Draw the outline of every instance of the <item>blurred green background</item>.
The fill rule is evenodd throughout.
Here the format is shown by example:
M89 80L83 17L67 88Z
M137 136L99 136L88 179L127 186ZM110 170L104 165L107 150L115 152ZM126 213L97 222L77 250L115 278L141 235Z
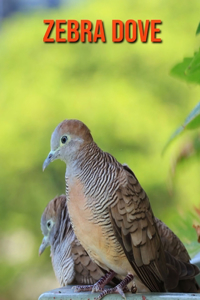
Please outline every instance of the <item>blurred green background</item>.
M200 207L200 173L198 156L191 157L190 161L183 162L172 177L171 166L180 150L194 133L189 132L187 136L180 137L169 149L164 156L160 154L170 135L184 119L199 100L200 86L187 84L169 75L170 69L185 56L192 56L195 50L199 48L199 37L194 37L199 20L200 2L183 0L180 5L171 0L165 1L155 0L119 1L103 0L101 1L82 1L70 6L51 10L42 10L26 13L17 13L4 20L1 24L0 35L0 126L1 130L0 139L0 300L37 299L42 292L58 287L51 266L48 249L38 258L38 249L42 239L40 228L40 217L48 202L57 195L65 192L64 174L65 166L63 162L55 161L43 174L42 164L50 150L50 136L56 125L66 118L76 118L85 122L90 129L97 144L104 150L111 153L122 163L127 163L134 171L150 198L155 215L163 220L187 245L196 240L196 234L192 226L195 216L194 205ZM43 23L43 19L88 19L94 22L98 19L103 19L108 43L43 44L43 37L47 27ZM113 44L111 40L111 29L112 19L128 20L161 19L163 23L161 27L163 44L141 43L130 44L125 41L119 44Z

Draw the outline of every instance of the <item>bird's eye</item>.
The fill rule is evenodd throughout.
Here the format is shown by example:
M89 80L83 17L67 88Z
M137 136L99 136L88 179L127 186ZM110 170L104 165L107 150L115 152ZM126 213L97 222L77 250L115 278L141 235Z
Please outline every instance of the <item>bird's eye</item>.
M67 136L62 136L61 139L61 143L64 144L67 142L68 138Z
M50 228L51 226L51 222L49 220L47 223L47 227Z

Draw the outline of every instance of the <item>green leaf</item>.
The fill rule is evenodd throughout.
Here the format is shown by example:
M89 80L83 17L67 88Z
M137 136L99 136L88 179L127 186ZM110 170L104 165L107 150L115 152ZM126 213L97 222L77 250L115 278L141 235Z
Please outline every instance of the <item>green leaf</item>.
M197 52L195 52L194 56L188 67L186 68L185 73L187 75L193 74L194 73L200 71L200 50Z
M167 142L163 149L162 154L164 154L164 153L173 140L181 133L186 129L195 129L199 127L200 127L200 101L190 113L188 116L185 120L183 124L175 130L175 131L171 136Z
M195 83L200 84L200 50L197 51L199 52L195 52L193 57L189 58L184 58L183 62L177 64L171 69L170 73L171 75L179 78L180 79L190 83Z
M200 22L199 24L196 31L196 34L197 36L200 32Z

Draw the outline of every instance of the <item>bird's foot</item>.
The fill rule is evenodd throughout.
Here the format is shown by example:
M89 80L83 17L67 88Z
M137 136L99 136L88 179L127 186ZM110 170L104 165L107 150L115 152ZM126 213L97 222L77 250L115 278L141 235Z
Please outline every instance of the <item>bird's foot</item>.
M133 275L129 273L116 287L105 290L103 290L100 294L96 299L96 300L100 300L105 296L109 294L120 294L124 300L125 298L126 300L125 292L130 292L130 291L127 286L133 279L134 277ZM132 289L131 287L131 291L132 293L136 293L137 289L135 284L134 282Z
M137 288L135 283L133 280L132 284L134 284L130 287L132 288L128 288L128 286L125 286L125 288L123 290L124 293L130 293L135 294L137 292Z
M104 290L104 286L110 282L112 280L116 273L113 271L111 271L107 273L96 282L93 286L92 292L97 292L102 291Z
M84 292L86 291L99 292L104 290L104 286L110 282L113 278L115 276L115 272L111 271L102 276L94 285L73 286L75 287L73 287L74 292Z

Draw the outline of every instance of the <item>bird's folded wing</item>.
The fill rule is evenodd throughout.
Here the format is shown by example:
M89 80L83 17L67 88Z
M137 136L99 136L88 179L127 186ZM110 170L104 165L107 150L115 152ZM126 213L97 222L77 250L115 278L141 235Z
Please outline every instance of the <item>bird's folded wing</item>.
M167 225L157 218L155 216L155 219L158 230L164 250L168 252L177 259L184 262L189 263L190 259L190 257L184 245L180 240Z
M134 174L125 164L124 167L124 173L121 175L126 177L126 184L122 184L117 191L116 200L114 204L110 209L110 218L117 237L122 246L131 265L143 283L152 291L163 291L173 289L177 286L180 280L192 278L199 272L197 267L186 262L175 258L172 253L169 252L169 248L165 250L161 241L156 222L156 220L151 209L149 200Z
M120 186L117 192L115 204L110 209L110 216L112 224L118 239L123 247L127 257L131 265L142 281L151 291L163 291L165 290L163 282L165 281L165 277L167 273L167 269L165 260L165 256L154 218L147 195L140 185L133 172L125 165L121 175L126 177L126 183Z

